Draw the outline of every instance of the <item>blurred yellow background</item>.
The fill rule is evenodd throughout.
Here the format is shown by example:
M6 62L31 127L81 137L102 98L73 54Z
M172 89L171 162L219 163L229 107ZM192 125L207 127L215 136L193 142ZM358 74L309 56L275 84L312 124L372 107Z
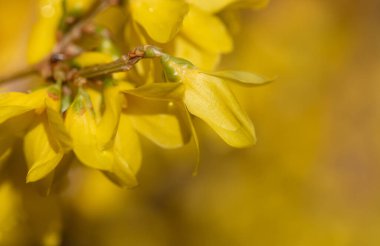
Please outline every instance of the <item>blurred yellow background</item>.
M144 163L138 176L140 186L132 190L123 190L113 185L99 173L77 166L70 173L70 184L64 192L46 197L40 196L31 185L23 185L25 169L16 181L8 177L16 172L11 168L1 173L0 200L0 245L246 245L307 246L311 245L354 246L380 245L380 153L380 138L377 128L380 122L380 3L376 0L354 1L350 0L272 0L268 7L259 11L242 13L240 30L235 35L235 51L224 57L221 68L241 69L277 77L276 82L258 88L234 87L238 97L255 124L259 142L254 148L239 150L228 147L202 122L196 121L201 147L201 164L198 176L191 177L194 159L189 148L165 152L144 139ZM26 39L32 14L33 0L1 2L0 31L0 74L5 74L23 66Z

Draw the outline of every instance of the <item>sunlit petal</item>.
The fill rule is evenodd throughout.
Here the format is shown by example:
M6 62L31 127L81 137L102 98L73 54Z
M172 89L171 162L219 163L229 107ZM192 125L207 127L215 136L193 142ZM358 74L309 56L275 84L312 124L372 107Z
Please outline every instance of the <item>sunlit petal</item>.
M65 125L73 140L73 150L80 161L87 166L103 170L112 170L113 157L111 152L107 150L100 150L98 146L97 137L97 127L92 109L92 105L87 93L81 89L68 111L66 116Z
M183 25L181 32L190 40L195 44L207 51L213 53L226 53L232 51L233 47L233 43L232 39L227 30L223 22L219 18L208 13L192 5L188 14L184 20Z
M243 110L238 103L235 97L223 80L219 78L196 72L195 70L187 79L186 86L187 84L184 101L189 111L203 120L216 130L219 135L229 144L236 147L243 147L254 144L255 138L254 127L246 113Z
M132 0L129 2L132 16L134 20L144 27L144 28L151 38L158 42L163 43L167 42L174 37L179 30L181 26L183 19L186 14L188 10L187 3L183 0Z
M219 77L220 78L234 82L237 82L243 85L252 86L263 85L272 81L274 80L272 79L268 79L262 76L253 73L242 71L231 71L227 70L225 71L219 71L207 73L208 74Z
M141 148L138 136L134 130L126 114L122 114L120 118L120 122L118 130L115 139L114 148L114 152L115 160L112 171L115 180L119 185L128 187L132 187L138 184L135 175L140 168L142 157Z
M44 107L44 102L46 94L46 90L39 90L29 94L14 92L0 94L0 124L7 120L11 118L33 110L42 111Z
M63 151L57 147L56 143L52 139L51 132L49 132L48 126L47 122L43 120L41 115L40 122L35 125L25 136L24 141L24 147L25 157L29 167L29 171L27 177L27 182L33 182L43 178L47 175L56 167L63 156Z

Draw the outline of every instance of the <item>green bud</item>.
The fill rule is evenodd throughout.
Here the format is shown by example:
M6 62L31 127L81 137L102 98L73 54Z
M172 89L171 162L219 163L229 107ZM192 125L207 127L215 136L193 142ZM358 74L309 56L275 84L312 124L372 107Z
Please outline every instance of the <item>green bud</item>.
M190 62L184 59L175 57L165 54L161 56L161 63L162 63L166 79L170 82L181 82L182 78L181 73L182 75L185 70L195 68L195 66Z

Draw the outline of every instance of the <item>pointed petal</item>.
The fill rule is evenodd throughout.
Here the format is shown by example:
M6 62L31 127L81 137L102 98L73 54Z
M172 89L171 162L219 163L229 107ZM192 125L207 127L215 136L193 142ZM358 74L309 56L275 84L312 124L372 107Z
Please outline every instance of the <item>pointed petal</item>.
M199 68L203 70L211 71L219 64L221 56L219 53L213 53L203 49L197 46L193 43L187 40L179 35L174 39L175 53L174 55L177 57L181 57L192 62L194 64Z
M221 71L205 73L211 75L234 82L240 83L244 85L251 86L256 86L265 84L273 81L273 79L268 79L262 76L253 73L242 71L231 71L225 70L227 71Z
M180 126L178 120L175 115L161 114L156 115L130 116L133 123L135 129L141 134L159 146L163 148L177 148L182 146L185 144L182 137L181 132Z
M190 9L189 13L184 20L182 32L185 36L195 44L207 51L213 53L226 53L232 51L233 47L233 43L232 39L223 23L219 18L208 13L194 6L193 5Z
M112 86L106 86L103 93L104 104L105 108L99 124L97 128L97 137L100 149L105 149L110 147L116 134L120 116L121 110L122 102L124 98L121 94L118 87Z
M150 100L146 100L139 98L129 98L129 103L127 111L133 125L138 132L162 148L178 148L190 141L191 133L181 112L176 103L167 101Z
M140 24L146 31L152 39L156 41L161 43L165 43L172 39L180 29L183 19L186 14L188 10L188 4L183 0L133 0L129 2L132 16L134 20Z
M60 112L61 106L61 91L59 85L53 85L48 90L48 94L45 101L46 107L46 114L49 128L53 134L56 141L62 150L66 152L70 150L72 146L72 141L71 137L65 127L63 119Z
M98 146L97 137L97 127L92 109L92 105L88 95L84 90L80 89L77 96L68 110L66 116L65 125L73 140L73 150L79 160L84 164L90 167L102 170L111 170L113 161L113 157L111 152L107 150L100 150Z
M245 147L255 143L255 137L254 128L252 123L247 115L240 106L235 97L226 84L219 78L200 73L195 71L187 78L186 85L186 89L184 101L189 111L205 121L229 144L235 147Z
M135 175L140 168L142 157L141 148L138 136L134 130L126 114L122 114L120 118L120 122L117 134L115 139L114 150L115 160L112 172L115 180L119 185L128 187L132 187L137 185L137 181Z
M182 83L151 83L153 84L144 85L140 87L134 89L128 90L124 90L125 93L131 94L140 97L150 99L160 99L167 100L174 99L178 100L182 99L184 91L184 88Z
M35 118L33 113L29 112L12 118L6 121L0 125L0 167L6 162L8 158L11 153L13 145L17 138L23 137L27 128L28 128Z
M0 124L7 120L11 118L32 110L39 110L43 109L46 90L40 90L29 94L14 92L0 94Z
M29 167L29 171L27 177L27 182L33 182L43 178L46 176L56 167L63 156L63 152L55 147L53 142L50 135L49 137L49 132L47 122L40 117L40 122L35 125L25 136L24 141L24 150L27 163Z
M184 117L191 131L192 142L194 146L195 150L196 161L194 167L193 172L193 176L199 175L198 174L200 162L200 149L198 137L193 123L190 115L186 107L187 106L183 104L179 106L182 108L182 112L184 115Z

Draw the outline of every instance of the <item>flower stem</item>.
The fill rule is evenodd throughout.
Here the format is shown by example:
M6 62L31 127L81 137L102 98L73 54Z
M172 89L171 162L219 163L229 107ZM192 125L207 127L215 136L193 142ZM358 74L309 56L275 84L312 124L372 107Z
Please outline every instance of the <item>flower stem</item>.
M112 73L129 71L137 62L144 58L151 58L160 57L162 54L160 50L156 47L148 45L144 45L146 46L141 46L136 48L132 50L126 55L124 55L120 58L115 61L109 63L85 67L74 73L73 78L79 77L86 78L91 78L103 76L112 74Z

